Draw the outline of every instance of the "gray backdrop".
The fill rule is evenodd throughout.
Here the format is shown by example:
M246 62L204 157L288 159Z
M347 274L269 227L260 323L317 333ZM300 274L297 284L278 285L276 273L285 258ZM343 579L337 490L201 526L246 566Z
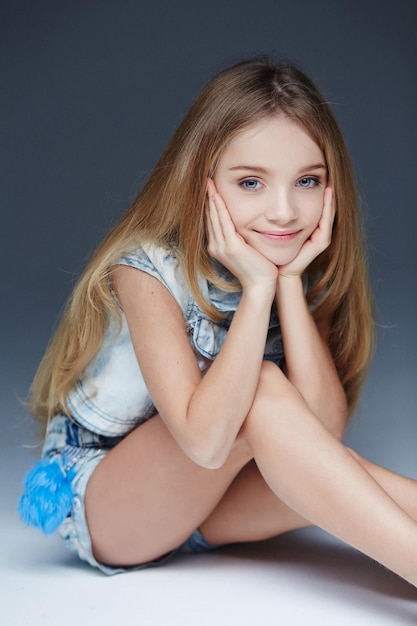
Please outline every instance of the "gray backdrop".
M349 428L346 441L375 460L417 476L416 303L415 289L417 212L416 149L416 4L413 0L341 0L229 0L193 1L89 0L1 1L0 10L1 119L2 123L1 188L2 319L1 324L1 459L17 471L2 474L2 485L16 491L29 456L24 446L33 442L33 426L18 398L25 394L61 308L86 258L131 200L196 93L210 75L232 61L258 51L284 56L301 64L327 95L344 131L354 163L365 212L369 258L378 322L378 348L361 404Z

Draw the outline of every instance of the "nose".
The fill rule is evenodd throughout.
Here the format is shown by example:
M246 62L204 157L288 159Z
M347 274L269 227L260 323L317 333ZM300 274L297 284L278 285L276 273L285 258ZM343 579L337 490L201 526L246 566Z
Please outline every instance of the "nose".
M297 215L297 209L295 204L295 200L287 190L283 189L278 189L269 198L268 204L266 208L265 215L268 220L283 224L289 223L296 219Z

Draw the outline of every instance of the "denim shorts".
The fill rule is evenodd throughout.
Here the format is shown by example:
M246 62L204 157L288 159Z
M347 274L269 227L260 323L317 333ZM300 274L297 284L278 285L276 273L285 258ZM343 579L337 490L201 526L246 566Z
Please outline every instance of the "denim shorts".
M109 575L140 569L164 563L178 553L191 553L211 550L216 547L206 541L196 529L186 542L174 550L154 561L142 565L123 568L108 566L98 562L93 555L91 539L86 519L84 502L87 484L95 468L111 448L119 442L122 438L111 438L98 435L82 427L66 415L57 415L51 421L48 427L42 451L42 458L48 458L57 453L61 453L66 471L71 471L72 480L71 484L73 495L72 507L69 514L60 526L58 531L66 546L83 560Z

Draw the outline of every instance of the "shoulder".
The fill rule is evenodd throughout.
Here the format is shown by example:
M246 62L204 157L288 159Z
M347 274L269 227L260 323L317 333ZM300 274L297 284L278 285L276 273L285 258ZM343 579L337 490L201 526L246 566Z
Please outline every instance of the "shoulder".
M151 274L161 277L168 275L171 270L179 266L179 255L173 251L157 244L148 243L134 249L128 253L120 257L115 261L114 265L125 265L139 269Z
M139 247L120 257L114 264L113 276L118 283L121 275L128 273L120 271L120 265L138 270L142 273L153 277L167 289L183 310L188 307L190 296L190 292L184 274L180 260L180 256L175 250L169 249L157 244L144 244ZM137 285L145 280L142 275L142 281L139 275L132 281Z

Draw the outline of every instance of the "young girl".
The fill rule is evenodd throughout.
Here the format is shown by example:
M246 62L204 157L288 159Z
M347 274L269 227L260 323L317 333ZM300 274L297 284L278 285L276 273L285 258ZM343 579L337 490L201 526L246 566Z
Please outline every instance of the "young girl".
M59 328L46 353L32 386L31 410L47 425L42 462L28 476L20 507L23 518L51 533L57 527L68 546L92 565L109 574L160 562L179 551L201 551L229 543L261 540L298 527L317 524L417 585L417 483L369 463L340 443L348 414L355 406L372 351L373 322L352 174L344 143L332 113L311 81L295 67L260 58L239 63L220 73L202 90L134 203L95 253L73 294Z

